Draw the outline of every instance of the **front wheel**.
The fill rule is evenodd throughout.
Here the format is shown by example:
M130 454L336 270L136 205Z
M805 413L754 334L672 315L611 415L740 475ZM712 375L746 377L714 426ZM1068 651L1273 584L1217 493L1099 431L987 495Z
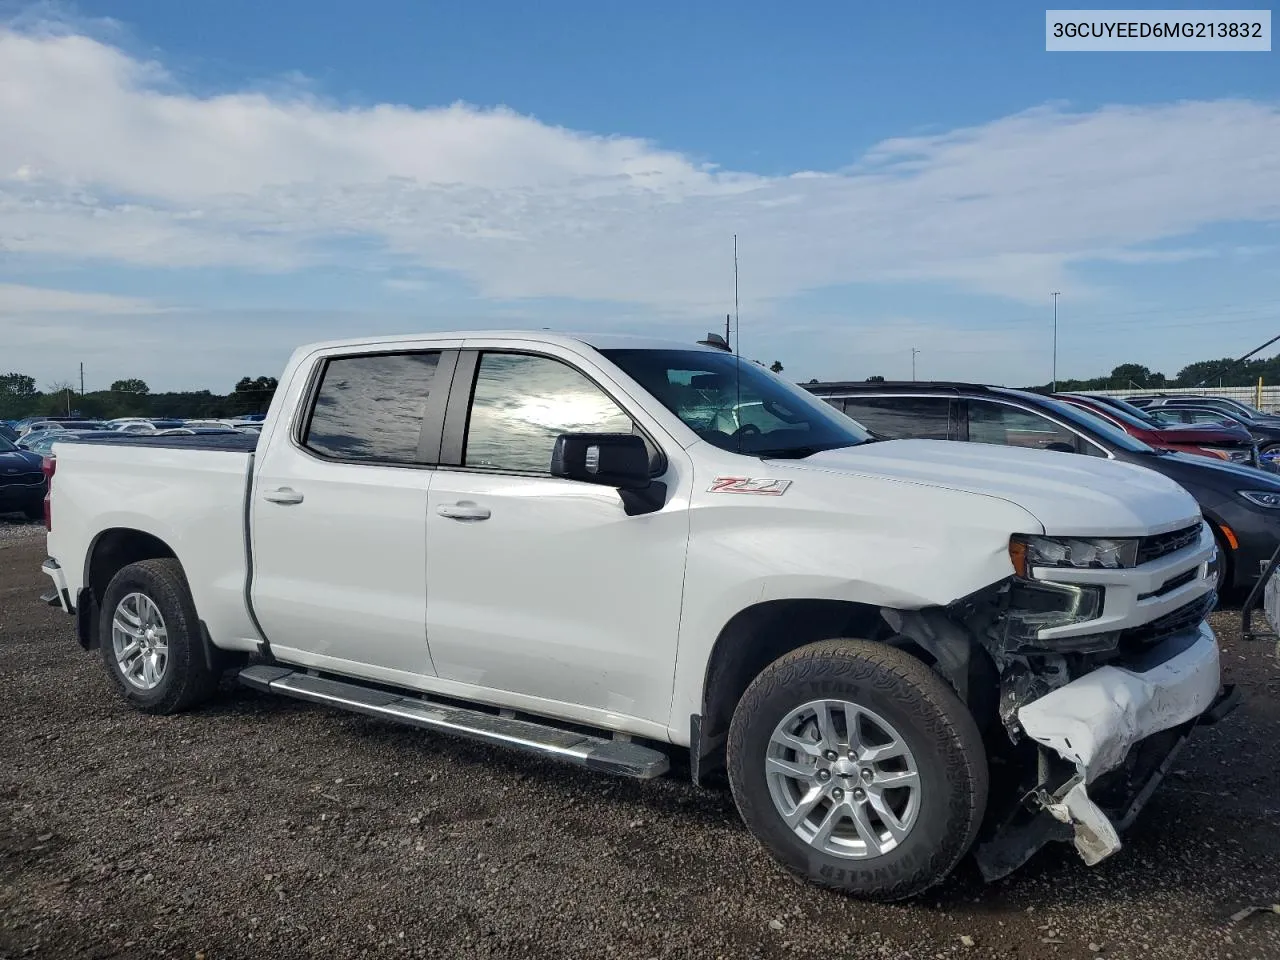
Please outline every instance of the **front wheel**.
M896 900L916 895L945 878L973 844L985 811L988 787L987 757L973 716L946 683L918 659L891 647L860 640L830 640L802 647L773 662L751 683L734 712L727 745L729 776L736 804L749 829L781 864L802 878L867 899Z

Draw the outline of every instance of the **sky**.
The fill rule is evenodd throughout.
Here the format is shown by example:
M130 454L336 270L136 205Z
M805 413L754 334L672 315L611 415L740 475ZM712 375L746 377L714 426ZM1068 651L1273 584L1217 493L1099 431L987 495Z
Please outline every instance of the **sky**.
M1053 375L1053 291L1058 291L1057 376L1094 376L1131 361L1171 375L1192 361L1246 353L1280 329L1280 53L1045 53L1043 8L1020 2L720 2L646 4L288 0L174 4L168 0L24 4L0 0L0 371L28 372L43 386L76 380L83 362L87 390L137 376L156 389L229 389L241 376L276 375L297 344L336 337L462 329L612 330L696 341L734 312L734 235L738 241L740 350L799 379L911 378L913 350L918 377L1030 385Z

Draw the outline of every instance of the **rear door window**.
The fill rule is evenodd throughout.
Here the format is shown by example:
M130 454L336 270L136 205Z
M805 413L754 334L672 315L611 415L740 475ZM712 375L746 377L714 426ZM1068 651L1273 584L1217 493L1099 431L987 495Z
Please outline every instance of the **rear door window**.
M957 438L954 426L956 403L950 397L926 397L894 396L844 398L842 409L845 414L878 436L888 439L914 438L947 440Z
M418 446L423 424L424 408L431 389L440 355L439 351L339 357L326 362L302 443L311 451L333 460L393 464L418 463Z

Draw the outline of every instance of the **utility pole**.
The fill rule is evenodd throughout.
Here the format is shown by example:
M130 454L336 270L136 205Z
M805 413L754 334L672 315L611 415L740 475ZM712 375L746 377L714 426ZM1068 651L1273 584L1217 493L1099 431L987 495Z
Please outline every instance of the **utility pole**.
M916 357L920 350L915 347L911 348L912 360L912 380L916 382Z
M1058 299L1061 292L1055 291L1051 293L1053 300L1053 337L1052 360L1052 387L1051 392L1056 394L1056 367L1057 345L1058 319Z
M79 366L80 378L80 394L83 398L85 392L84 387L84 365L81 361Z

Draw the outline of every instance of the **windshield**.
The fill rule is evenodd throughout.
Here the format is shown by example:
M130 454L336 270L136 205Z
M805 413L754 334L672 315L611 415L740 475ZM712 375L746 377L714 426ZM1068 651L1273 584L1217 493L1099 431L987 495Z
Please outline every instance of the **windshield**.
M1241 412L1251 418L1258 417L1267 417L1268 415L1259 409L1242 401L1229 398L1222 398Z
M853 421L800 388L781 379L758 364L724 352L688 350L608 349L600 352L629 375L703 439L722 449L756 456L800 458L822 451L868 442L870 435Z
M1110 418L1137 429L1144 430L1150 429L1154 426L1162 426L1151 417L1141 417L1131 414L1128 410L1105 403L1105 411L1096 411L1089 408L1083 401L1081 405L1072 405L1099 418Z
M0 452L11 452L20 448L3 436L0 436Z
M1115 397L1097 397L1096 399L1113 409L1122 411L1138 421L1146 427L1164 428L1169 421L1159 416L1155 411L1147 410L1133 404L1126 400Z
M1093 435L1098 440L1115 448L1135 453L1155 453L1154 449L1145 443L1135 438L1098 416L1066 402L1046 397L1024 393L1020 396L1035 396L1036 401L1066 421Z

